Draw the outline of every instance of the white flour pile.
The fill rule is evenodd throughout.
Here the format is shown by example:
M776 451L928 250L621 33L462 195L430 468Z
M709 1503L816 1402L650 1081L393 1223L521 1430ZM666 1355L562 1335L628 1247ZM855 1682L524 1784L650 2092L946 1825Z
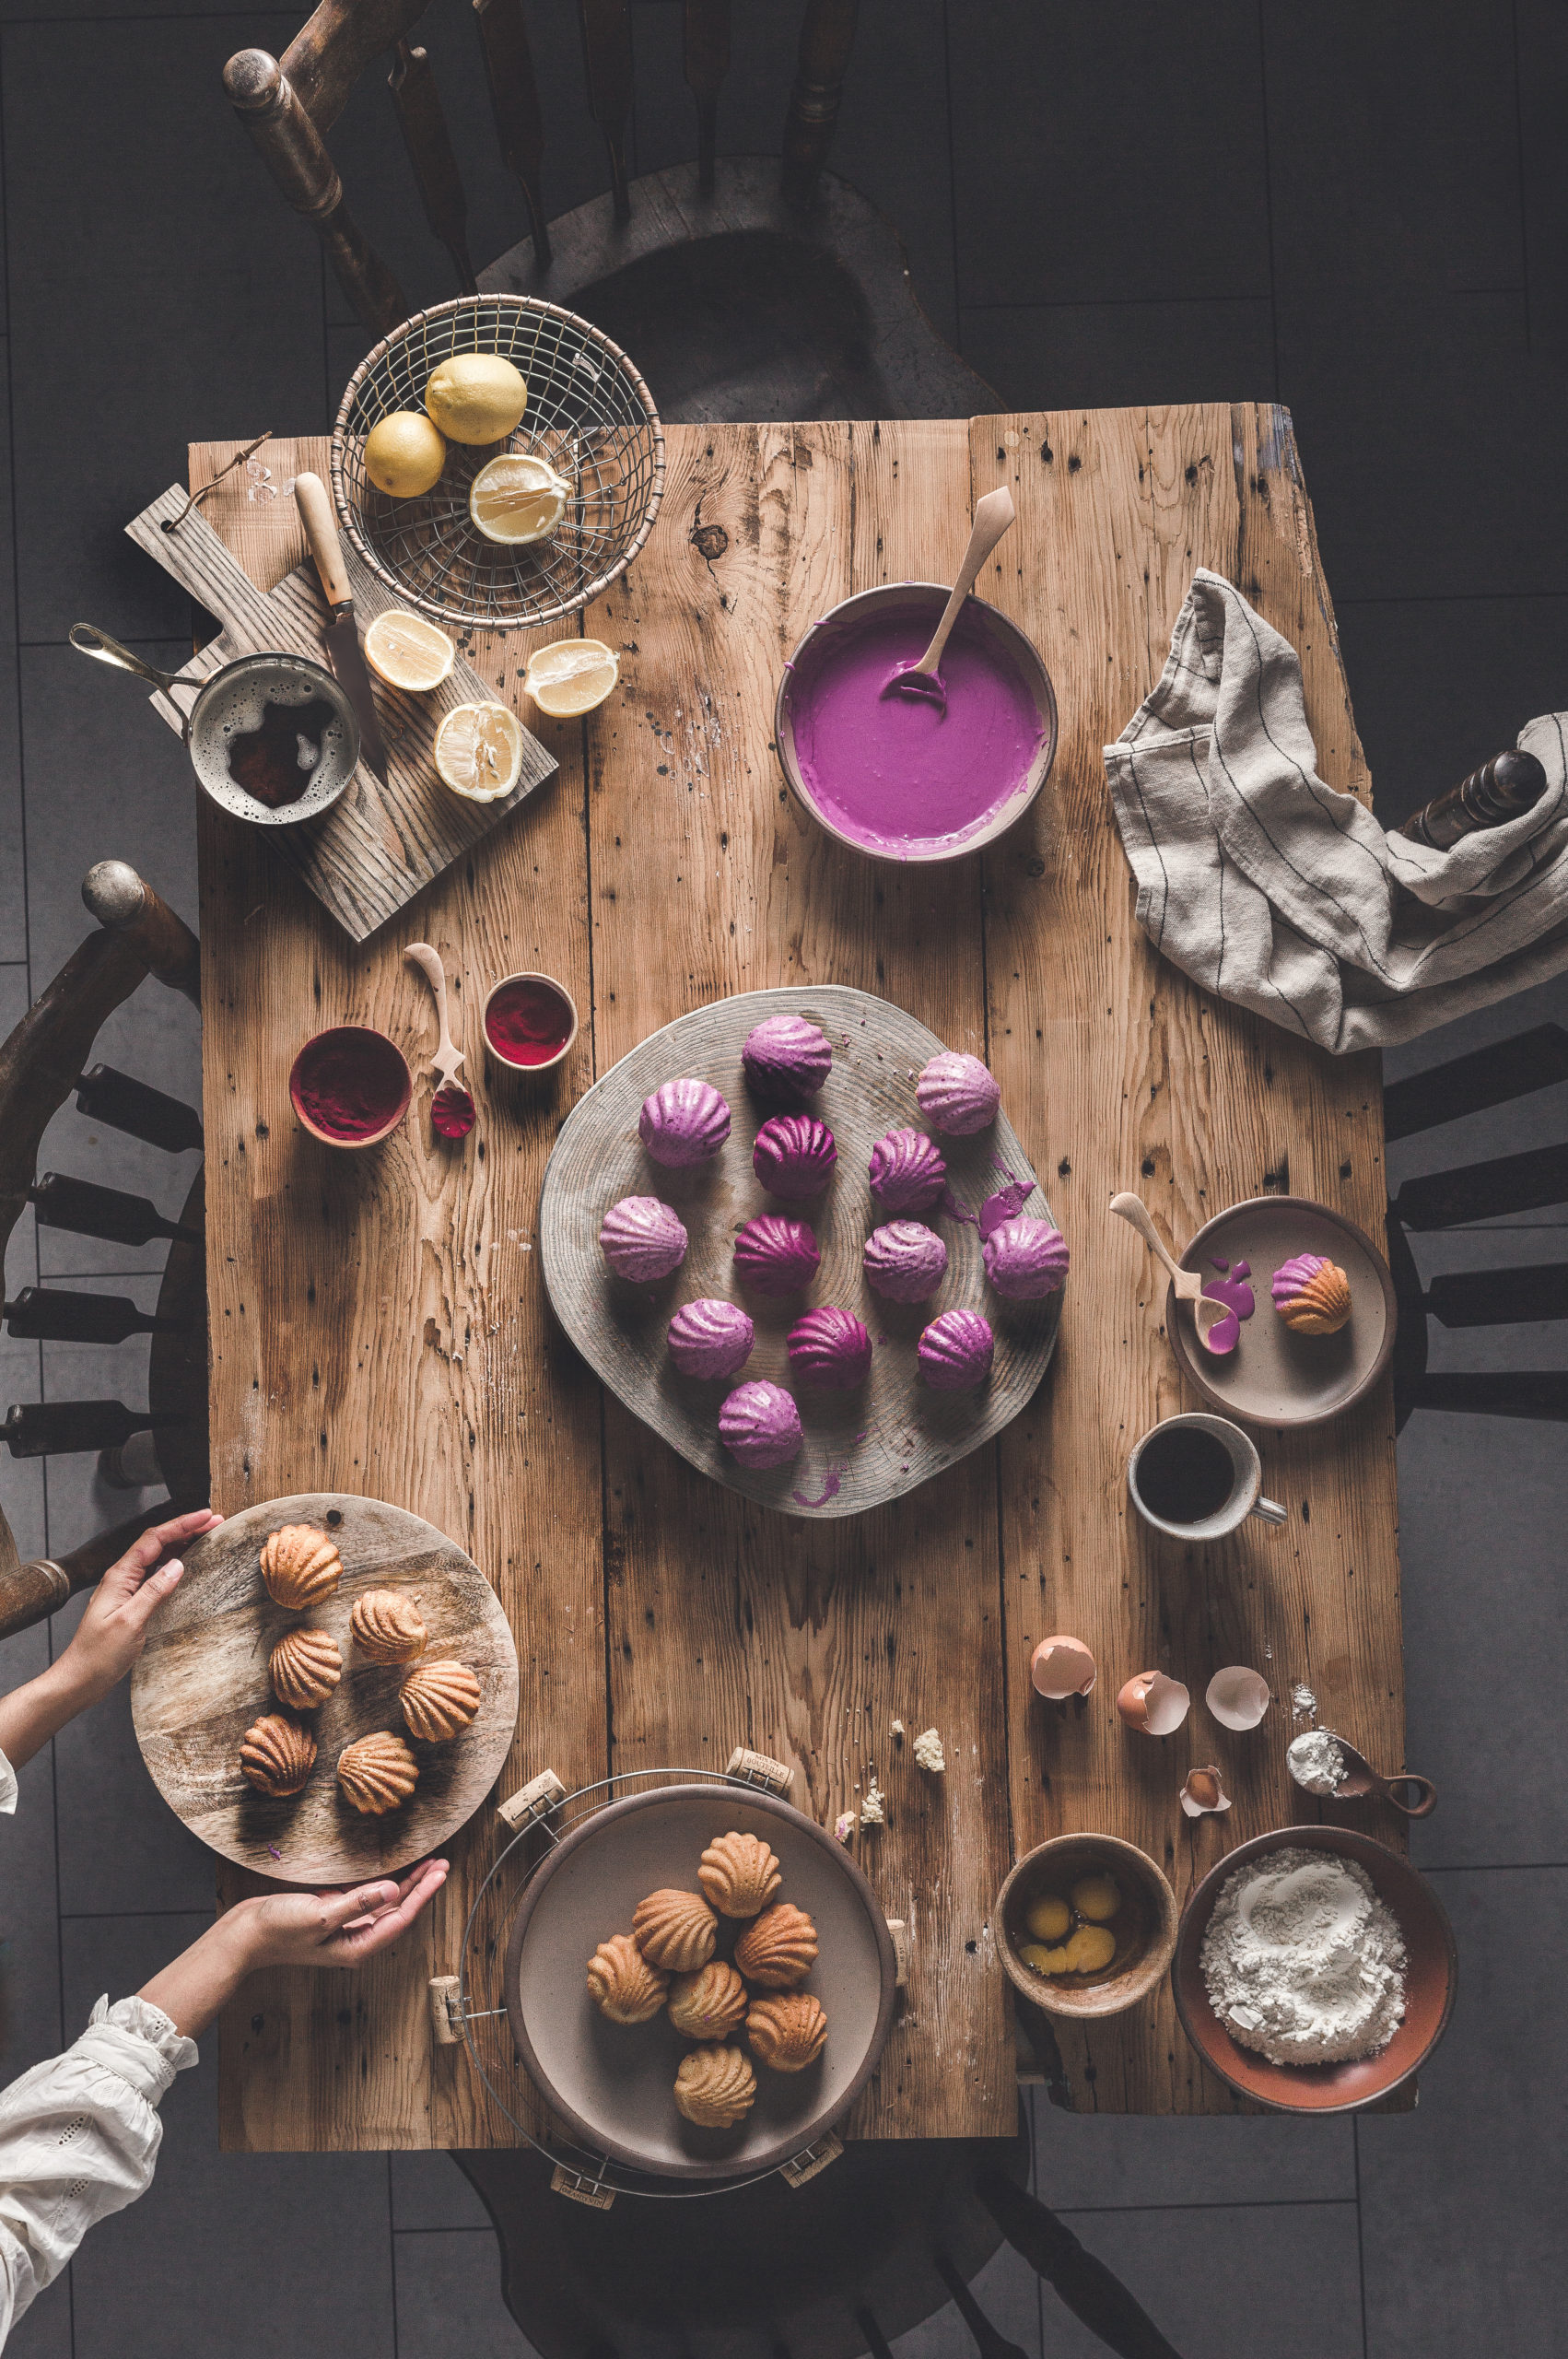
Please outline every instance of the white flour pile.
M1287 1749L1287 1764L1291 1776L1305 1790L1321 1794L1334 1794L1348 1774L1345 1755L1331 1731L1314 1728L1295 1737Z
M1277 2063L1304 2065L1351 2060L1375 2054L1387 2045L1404 2016L1404 1945L1398 1923L1355 1861L1302 1848L1290 1848L1234 1872L1223 1887L1203 1942L1200 1961L1211 2006L1236 2040Z

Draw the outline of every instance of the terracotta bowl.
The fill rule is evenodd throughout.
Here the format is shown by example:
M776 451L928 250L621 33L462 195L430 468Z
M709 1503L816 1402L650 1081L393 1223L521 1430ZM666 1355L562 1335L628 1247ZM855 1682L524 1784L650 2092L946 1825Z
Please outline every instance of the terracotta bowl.
M542 1863L523 1893L508 1945L504 1987L510 2026L523 2064L546 2103L588 2149L630 2166L670 2178L715 2180L771 2171L809 2145L847 2111L873 2071L892 2024L896 1963L885 1919L866 1879L833 1837L791 1806L762 1792L695 1782L637 1794L608 1804L572 1830ZM586 1966L600 1941L630 1928L637 1902L661 1886L698 1890L696 1870L705 1846L731 1828L766 1838L780 1862L781 1897L807 1910L816 1926L821 1952L802 1987L820 2000L829 2020L826 2045L815 2063L792 2075L756 2067L758 2096L743 2121L728 2130L702 2130L683 2119L673 2099L677 2065L690 2048L663 2013L638 2026L607 2022L587 1994ZM716 1955L728 1957L743 1923L721 1919ZM747 2052L743 2030L731 2042Z
M991 1920L1003 1969L1021 1994L1046 2012L1076 2017L1106 2016L1132 2007L1158 1985L1169 1966L1176 1942L1177 1914L1174 1893L1163 1872L1142 1850L1122 1839L1092 1832L1053 1837L1021 1858L1000 1888ZM1082 1875L1098 1872L1107 1873L1134 1906L1135 1921L1106 1972L1088 1982L1068 1985L1035 1972L1019 1955L1020 1947L1031 1940L1024 1922L1029 1907L1046 1891L1060 1891Z
M342 1026L329 1028L309 1039L296 1056L289 1074L289 1097L296 1115L309 1134L322 1143L338 1149L361 1149L380 1144L402 1121L412 1099L413 1080L405 1059L390 1038L370 1027ZM328 1044L344 1049L357 1045L367 1059L375 1059L380 1077L384 1078L387 1116L377 1128L362 1135L345 1136L322 1127L308 1113L301 1098L301 1085L309 1074L311 1059Z
M579 1015L574 998L556 979L538 971L525 970L501 978L486 995L482 1016L482 1030L486 1056L498 1072L525 1078L539 1078L556 1070L571 1050L579 1032ZM569 1027L561 1047L548 1057L532 1064L508 1057L492 1039L489 1029L490 1010L498 993L518 982L532 982L545 987L558 997L569 1019Z
M1313 1824L1277 1829L1244 1843L1225 1854L1190 1895L1182 1916L1173 1968L1175 2001L1185 2032L1204 2060L1233 2089L1275 2110L1298 2113L1351 2112L1370 2105L1410 2080L1433 2049L1447 2025L1457 1988L1457 1945L1447 1916L1432 1887L1405 1859L1358 1831ZM1387 2048L1369 2059L1318 2066L1278 2065L1235 2042L1211 2007L1199 1962L1199 1950L1222 1886L1237 1867L1289 1847L1336 1853L1360 1864L1399 1924L1407 1950L1407 2005L1405 2017Z

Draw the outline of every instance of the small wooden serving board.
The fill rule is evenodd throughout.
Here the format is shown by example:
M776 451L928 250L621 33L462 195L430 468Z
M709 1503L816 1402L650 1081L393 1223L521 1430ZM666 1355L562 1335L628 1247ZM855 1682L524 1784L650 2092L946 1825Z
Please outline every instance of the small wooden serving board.
M189 1547L182 1582L155 1617L131 1686L134 1726L148 1771L173 1812L212 1849L258 1873L289 1884L335 1884L395 1873L445 1844L480 1806L499 1775L517 1725L520 1684L515 1645L505 1614L489 1583L466 1554L424 1520L380 1500L322 1493L273 1500L242 1511ZM352 1641L348 1618L357 1596L380 1586L413 1593L429 1635L422 1660L458 1659L476 1673L483 1697L475 1721L452 1742L429 1745L413 1738L399 1710L399 1686L411 1667L371 1664ZM344 1657L341 1683L318 1711L298 1716L317 1735L318 1755L309 1782L298 1796L275 1800L253 1790L240 1774L239 1751L247 1728L264 1714L282 1711L268 1680L270 1651L287 1629L303 1624L326 1630ZM345 1575L334 1595L305 1614L288 1613L272 1602L260 1575L260 1550L268 1534L287 1524L311 1524L331 1533L342 1556ZM419 1782L406 1804L383 1816L362 1815L345 1801L336 1782L336 1760L349 1742L380 1729L401 1735L420 1762Z
M510 794L491 803L468 802L444 787L434 769L433 741L444 714L461 704L495 700L496 693L460 656L448 678L436 690L415 695L391 688L372 675L372 691L390 757L385 785L362 759L343 796L318 820L268 832L270 839L354 941L366 940L555 776L558 763L525 728L521 776ZM299 566L271 592L260 591L198 510L191 511L174 532L162 530L187 508L187 494L172 487L131 522L126 534L224 625L220 636L181 670L180 679L199 683L241 654L288 651L328 664L322 636L329 615L313 563ZM360 630L397 601L344 543L342 548ZM183 732L182 710L159 691L150 701L171 728Z
M579 1351L625 1403L692 1463L727 1486L787 1513L833 1518L858 1513L915 1488L997 1435L1032 1399L1055 1349L1062 1297L1009 1304L988 1285L977 1217L986 1201L1013 1180L1028 1187L1019 1209L1037 1218L1049 1207L1005 1113L976 1138L940 1138L951 1194L971 1215L965 1221L940 1207L921 1216L946 1242L949 1266L933 1298L914 1306L887 1302L868 1286L860 1262L866 1237L890 1218L870 1194L871 1148L892 1128L928 1128L914 1096L917 1074L945 1044L906 1011L864 992L831 985L742 994L692 1012L651 1035L603 1077L572 1109L550 1156L539 1211L543 1271L554 1309ZM819 1024L834 1048L834 1068L811 1108L833 1131L838 1160L824 1197L787 1206L766 1193L751 1167L756 1133L772 1109L754 1101L743 1077L741 1046L757 1022L778 1014L800 1014ZM694 1169L669 1171L649 1160L637 1125L642 1100L664 1081L686 1076L711 1081L731 1106L731 1134L718 1157ZM603 1213L626 1194L654 1194L673 1204L688 1231L687 1257L671 1278L652 1286L633 1285L609 1271L597 1242ZM793 1464L762 1472L740 1466L718 1438L719 1407L732 1386L761 1377L789 1388L802 1408L805 1444ZM824 1303L855 1311L873 1337L872 1373L860 1391L831 1394L797 1385L790 1371L785 1337L802 1310ZM739 1301L755 1322L755 1347L739 1377L709 1382L680 1376L667 1356L667 1323L681 1304L705 1296ZM734 1232L762 1213L785 1213L812 1226L823 1257L811 1285L785 1300L762 1298L739 1284L732 1266ZM935 1393L919 1379L917 1339L939 1311L960 1307L981 1310L996 1332L996 1355L989 1383L971 1393Z

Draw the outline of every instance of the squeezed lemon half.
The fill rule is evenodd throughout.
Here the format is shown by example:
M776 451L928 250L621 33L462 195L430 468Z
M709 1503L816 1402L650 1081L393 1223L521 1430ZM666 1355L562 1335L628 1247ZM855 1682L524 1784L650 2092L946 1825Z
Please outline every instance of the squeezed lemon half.
M389 685L411 692L429 691L448 677L453 667L456 651L451 639L432 622L404 610L388 609L376 617L363 635L363 652L371 669Z
M573 639L557 641L537 650L528 662L523 687L542 710L554 717L575 717L586 714L603 703L617 684L619 674L618 657L606 644L594 639Z
M520 775L524 736L518 720L505 705L491 701L455 707L442 721L435 741L434 758L439 776L448 787L466 799L484 801L497 799L514 788Z
M570 487L544 460L531 454L505 453L488 463L474 479L469 499L470 518L482 535L497 544L515 546L536 543L552 535L562 519Z

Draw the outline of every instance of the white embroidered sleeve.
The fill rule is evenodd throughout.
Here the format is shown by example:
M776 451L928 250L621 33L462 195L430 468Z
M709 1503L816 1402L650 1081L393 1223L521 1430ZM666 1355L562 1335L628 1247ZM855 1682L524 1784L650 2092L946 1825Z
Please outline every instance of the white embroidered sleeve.
M11 1814L15 1813L18 1798L18 1782L11 1765L4 1753L0 1751L0 1814Z
M65 2053L39 2064L0 2094L0 2347L15 2320L64 2266L93 2223L128 2205L150 2185L162 2133L157 2107L178 2071L197 2063L198 2050L160 2009L135 1997L110 2004L105 1995L96 2004L88 2028Z

